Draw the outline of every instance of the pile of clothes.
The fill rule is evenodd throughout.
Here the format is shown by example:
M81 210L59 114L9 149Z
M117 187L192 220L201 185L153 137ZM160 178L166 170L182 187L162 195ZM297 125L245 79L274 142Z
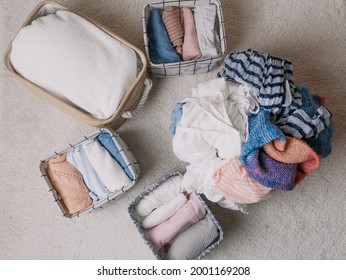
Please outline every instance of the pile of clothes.
M48 162L46 173L53 187L61 199L63 207L66 213L73 214L86 209L96 202L106 199L113 193L120 191L124 187L132 183L134 177L123 158L112 137L109 133L101 133L95 138L87 140L64 153L51 158Z
M218 35L215 30L216 10L216 6L208 3L197 4L194 8L184 7L169 6L161 10L155 7L151 8L149 17L147 23L147 35L149 40L148 44L149 54L151 61L156 64L177 62L182 61L197 60L201 58L212 57L218 56L220 52L220 44Z
M255 203L267 198L276 190L291 191L311 172L317 169L320 163L320 158L324 158L331 154L333 130L331 119L332 114L325 106L325 97L311 94L308 88L295 85L293 81L293 67L290 61L250 49L232 53L226 57L223 68L216 79L201 83L192 89L192 96L177 104L172 113L172 122L170 129L173 139L173 150L178 158L188 163L182 184L184 189L203 193L210 200L218 203L223 207L240 211L248 204Z

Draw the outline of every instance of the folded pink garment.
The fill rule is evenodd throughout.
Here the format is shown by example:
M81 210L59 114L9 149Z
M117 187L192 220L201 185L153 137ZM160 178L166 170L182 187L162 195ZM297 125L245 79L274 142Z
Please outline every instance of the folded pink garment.
M188 202L181 207L175 214L165 221L150 229L145 230L146 235L152 244L156 252L159 253L167 252L168 249L171 243L177 235L187 229L191 225L198 222L204 218L207 212L198 198L195 193L191 193Z
M169 8L165 8L162 12L162 20L164 24L168 34L173 46L178 54L180 55L182 54L183 36L183 29L181 24L180 13L180 9L177 7L167 7Z
M199 45L196 30L193 14L191 9L187 7L183 7L182 9L181 7L181 22L183 27L184 35L184 40L182 48L182 57L184 61L193 60L197 60L197 59L201 58L202 54Z
M49 160L47 170L47 175L53 187L62 200L63 204L65 207L67 213L72 214L78 212L87 208L92 205L92 201L89 195L89 191L86 186L84 182L82 174L70 163L66 159L66 154L64 153L63 155L55 157Z
M294 183L296 185L302 181L310 172L318 168L320 163L320 159L316 152L306 143L302 140L290 137L286 137L286 142L282 142L275 140L263 146L263 149L267 155L279 162L286 163L290 163L297 164L297 170Z
M238 203L249 204L258 202L267 198L272 194L275 190L262 185L256 181L251 178L243 167L238 157L232 159L226 164L221 167L214 173L214 177L216 180L216 184L214 188L215 192L224 196L227 200Z

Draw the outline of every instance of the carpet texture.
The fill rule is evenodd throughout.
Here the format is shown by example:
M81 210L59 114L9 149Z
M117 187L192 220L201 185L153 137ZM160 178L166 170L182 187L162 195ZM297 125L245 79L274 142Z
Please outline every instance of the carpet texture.
M213 204L208 203L224 230L224 239L219 247L208 255L207 259L346 259L346 121L346 104L345 100L346 80L346 0L326 0L286 1L282 0L242 1L222 0L229 52L250 48L288 59L294 64L294 84L307 86L313 93L326 96L326 107L332 111L335 131L332 141L333 151L329 157L321 160L319 168L313 172L292 192L275 192L269 199L248 207L249 214L227 210ZM122 126L118 132L131 149L142 167L142 174L137 184L120 199L88 215L72 220L63 218L47 189L39 171L39 162L52 152L96 129L74 119L35 96L7 72L2 64L0 83L1 144L0 171L0 259L153 259L153 256L134 227L127 213L127 208L131 201L151 183L174 170L184 172L186 166L174 156L169 132L170 114L175 104L191 94L191 87L200 82L216 78L217 68L208 74L161 79L153 77L153 89L144 110ZM124 0L62 0L61 3L98 21L143 50L144 46L142 34L142 11L147 0L128 1ZM1 0L1 56L21 25L38 1L30 0Z

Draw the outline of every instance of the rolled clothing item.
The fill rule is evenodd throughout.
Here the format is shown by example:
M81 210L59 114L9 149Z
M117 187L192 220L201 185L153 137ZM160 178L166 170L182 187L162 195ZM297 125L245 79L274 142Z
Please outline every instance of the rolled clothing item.
M137 75L137 57L135 51L120 41L114 38L97 26L71 11L61 9L53 13L39 17L20 30L13 41L10 57L11 63L17 72L25 78L60 99L74 106L98 119L108 119L115 113L124 96L136 79Z
M178 194L178 196L163 204L154 210L147 216L143 219L141 223L143 227L143 228L148 229L153 227L161 223L166 220L173 215L187 202L187 198L185 194L181 193L182 194Z
M181 61L180 57L175 50L170 40L160 14L160 10L156 8L152 8L147 22L147 35L149 40L148 44L149 56L151 60L154 64L169 63L177 62Z
M150 229L144 230L145 234L150 241L155 251L160 254L165 252L169 249L170 244L177 235L185 230L190 226L198 222L204 218L206 214L206 211L199 199L195 193L191 193L188 202L178 210L175 214L165 221L154 227Z
M170 7L164 8L162 12L162 20L169 36L171 42L177 53L180 55L182 54L183 36L183 29L181 24L180 13L180 8L171 6Z
M184 191L182 188L182 177L177 175L178 176L172 176L165 180L160 186L156 188L151 192L146 195L139 201L135 207L135 213L137 217L141 220L145 217L149 215L152 211L160 206L165 203L173 199Z
M114 192L121 189L123 187L128 185L131 181L117 161L112 158L111 156L101 145L96 139L91 139L93 140L85 141L82 145L89 160L91 164L109 191Z
M216 13L216 5L207 3L199 5L198 3L195 4L193 16L194 15L195 22L198 41L202 56L201 58L209 58L218 56L221 52L220 43L220 39L215 29Z
M129 169L121 154L121 153L115 144L112 136L108 133L102 133L96 138L99 142L110 154L120 165L129 178L132 180L134 179L133 175Z
M79 212L91 206L92 205L92 201L89 195L89 191L84 182L82 174L70 163L66 159L66 153L52 158L48 162L47 175L53 187L57 192L58 196L62 199L63 205L65 206L67 213L72 214Z
M216 240L219 235L218 229L208 214L204 219L192 225L184 231L177 236L172 243L165 256L165 259L172 260L190 260L196 258L200 254L212 244L214 240Z
M300 183L310 172L317 169L320 163L320 158L312 148L306 143L302 140L290 137L286 137L286 142L282 142L275 140L263 146L263 150L267 155L276 160L283 163L297 163L297 170L295 180L296 185Z
M187 7L183 7L180 11L181 11L181 22L183 27L184 35L184 41L182 47L182 55L183 61L194 60L198 60L202 55L199 45L196 30L195 23L192 11L191 9Z
M90 191L89 195L91 196L94 201L99 201L105 199L112 193L108 190L98 174L90 162L88 158L82 145L79 145L66 152L66 160L72 164L83 176L85 182Z
M248 175L246 171L243 167L238 157L232 159L227 163L217 170L214 175L216 182L214 187L214 191L224 196L226 199L237 203L248 204L256 203L263 200L267 199L275 190L262 185L253 179Z

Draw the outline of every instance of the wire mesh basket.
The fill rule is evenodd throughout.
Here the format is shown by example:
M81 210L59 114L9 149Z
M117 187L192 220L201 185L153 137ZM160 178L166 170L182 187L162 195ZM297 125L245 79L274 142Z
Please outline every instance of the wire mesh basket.
M142 20L143 24L143 34L146 54L149 62L149 69L150 73L156 76L162 77L186 75L192 75L206 73L213 69L214 67L219 66L222 61L227 50L226 33L225 35L224 19L221 4L219 0L185 0L171 1L166 1L149 3L144 7ZM217 46L220 51L217 56L203 58L196 60L184 61L169 63L155 64L151 59L149 53L149 40L147 32L147 24L151 9L154 8L163 9L170 6L183 7L188 7L193 10L198 5L215 5L216 7L215 33L218 38Z

